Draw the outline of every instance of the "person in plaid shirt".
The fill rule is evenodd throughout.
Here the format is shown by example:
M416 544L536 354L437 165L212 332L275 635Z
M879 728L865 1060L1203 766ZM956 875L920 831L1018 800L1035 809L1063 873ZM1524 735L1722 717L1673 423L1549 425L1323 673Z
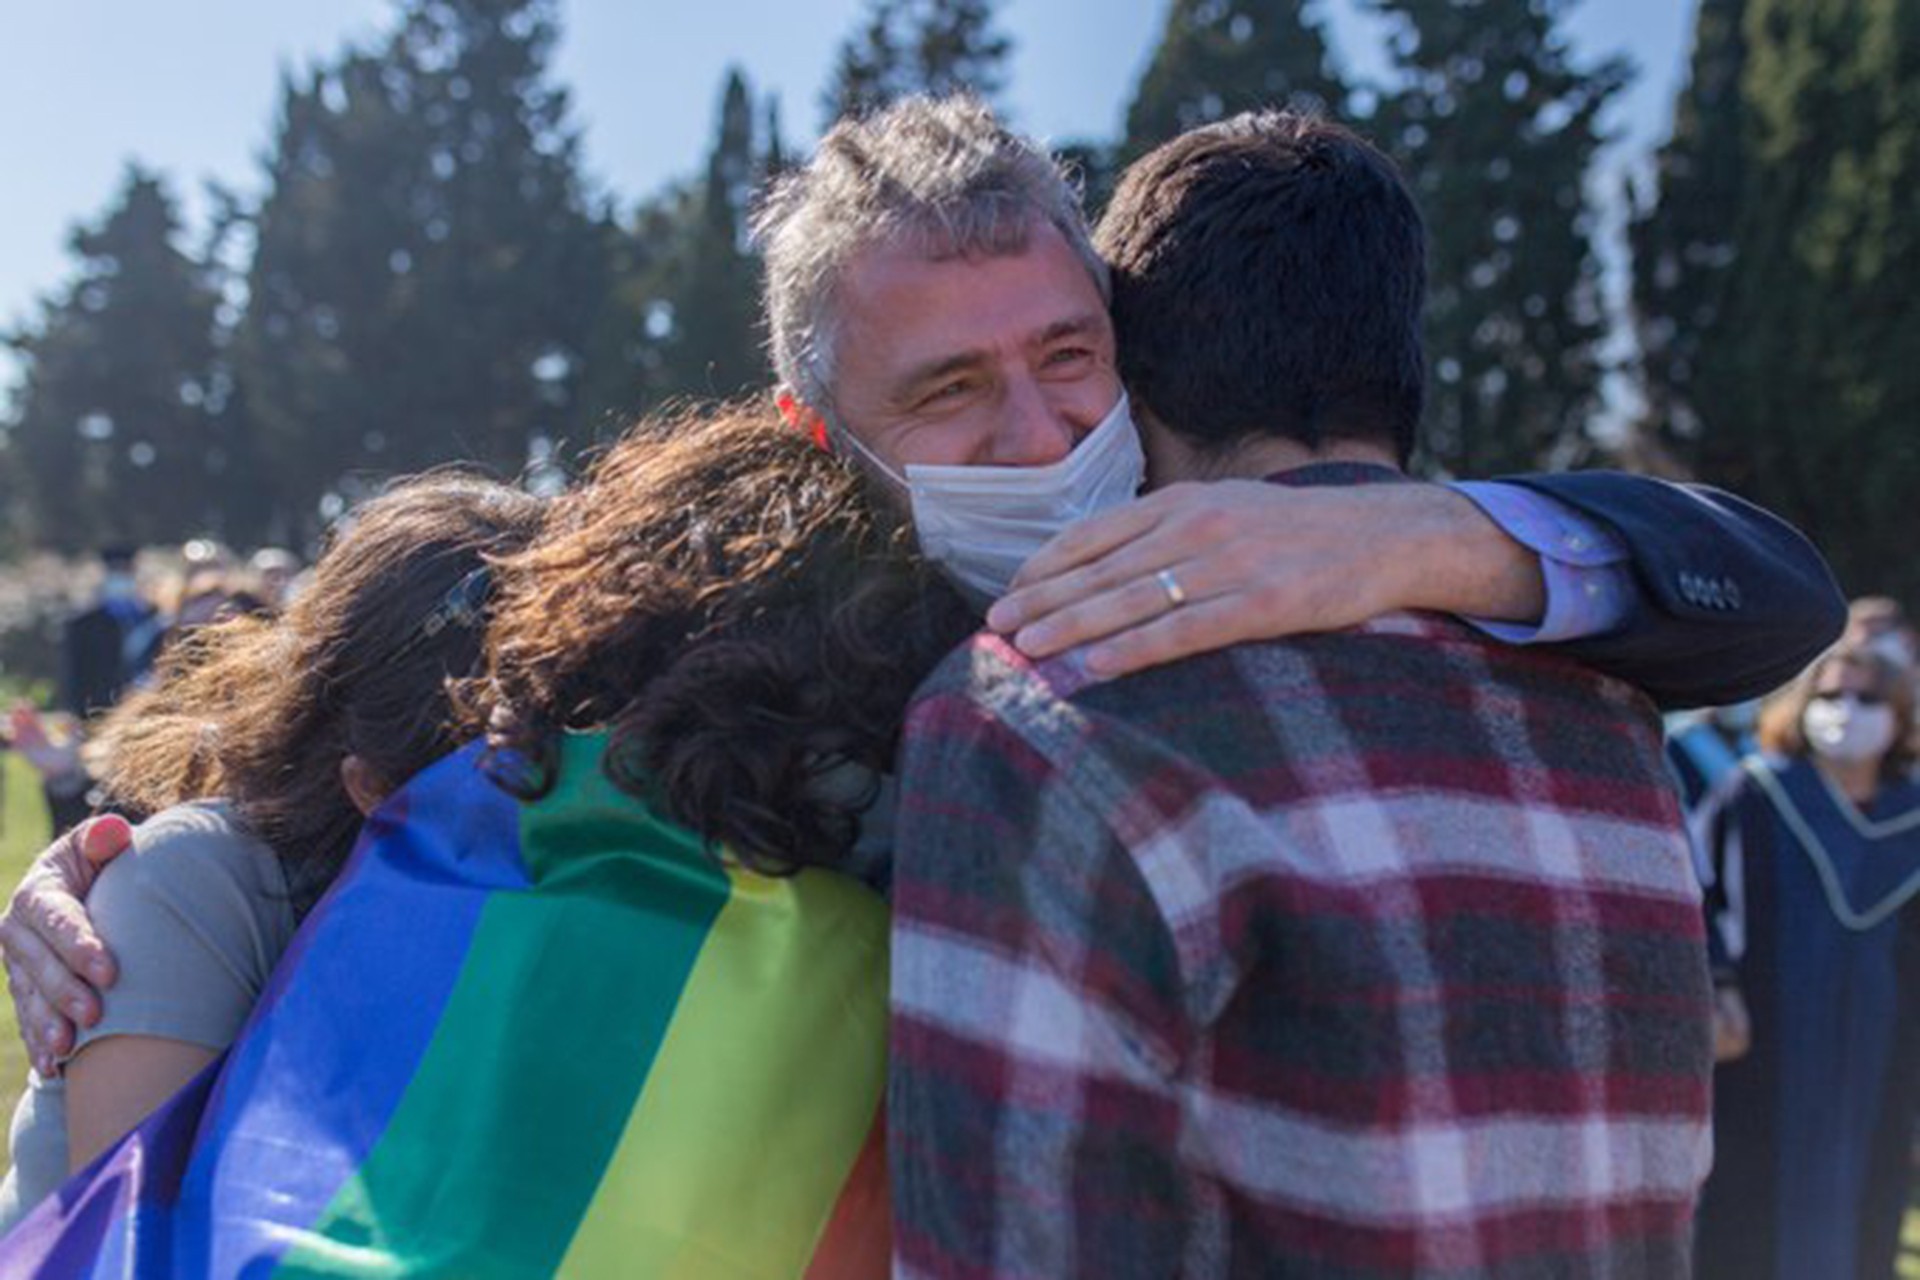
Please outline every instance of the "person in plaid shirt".
M1542 650L1505 647L1451 618L1401 612L1337 633L1244 645L1101 683L1075 654L1039 662L986 634L950 658L918 694L905 733L895 862L891 1130L898 1276L1668 1277L1686 1274L1691 1207L1709 1163L1710 995L1700 903L1652 703L1632 687ZM1336 124L1286 113L1243 116L1183 135L1126 174L1097 236L1112 269L1119 352L1155 481L1233 476L1307 487L1402 484L1422 404L1423 231L1413 202L1386 158ZM1174 568L1155 577L1169 611L1200 607L1209 585Z

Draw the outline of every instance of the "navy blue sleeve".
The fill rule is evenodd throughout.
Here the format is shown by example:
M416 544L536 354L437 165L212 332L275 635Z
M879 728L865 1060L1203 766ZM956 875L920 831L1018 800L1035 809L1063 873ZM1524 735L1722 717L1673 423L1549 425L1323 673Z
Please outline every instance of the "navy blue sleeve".
M1762 509L1724 491L1615 472L1593 471L1502 477L1503 481L1546 494L1612 529L1626 546L1639 590L1627 615L1614 630L1554 646L1598 669L1637 684L1667 709L1734 703L1764 694L1787 682L1841 635L1847 604L1822 556L1797 529Z

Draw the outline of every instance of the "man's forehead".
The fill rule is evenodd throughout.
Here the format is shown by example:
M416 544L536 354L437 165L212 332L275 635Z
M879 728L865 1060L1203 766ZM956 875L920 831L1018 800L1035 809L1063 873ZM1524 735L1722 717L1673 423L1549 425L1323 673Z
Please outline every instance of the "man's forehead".
M1019 248L1001 252L953 253L911 238L895 238L866 247L850 259L839 291L843 320L891 329L929 317L962 322L1027 319L1037 332L1060 317L1049 312L1105 310L1091 273L1056 228L1044 223L1029 234Z

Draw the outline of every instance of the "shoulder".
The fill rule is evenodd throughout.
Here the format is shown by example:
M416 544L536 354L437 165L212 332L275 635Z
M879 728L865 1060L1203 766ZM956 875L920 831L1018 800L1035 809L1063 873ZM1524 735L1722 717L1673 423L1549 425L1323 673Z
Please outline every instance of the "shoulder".
M1004 638L986 630L970 637L946 656L916 690L911 702L912 707L955 701L990 707L1035 696L1051 686L1043 676L1041 666L1021 653Z
M1087 841L1086 857L1149 839L1168 815L1220 786L1215 771L1272 741L1266 726L1275 708L1245 664L1247 646L1183 659L1112 681L1095 679L1075 653L1035 663L998 636L981 634L955 652L920 690L902 742L901 794L907 812L941 825L958 820L998 832L1010 853L1031 845L1044 829L1049 841Z
M1089 672L1078 650L1040 661L1029 658L1001 636L982 631L950 654L916 692L912 708L925 721L989 723L1032 740L1075 740L1090 726L1119 710L1126 719L1137 719L1144 709L1160 703L1186 701L1197 692L1218 700L1246 682L1235 661L1248 650L1268 646L1245 646L1189 657L1113 681L1103 680Z
M1890 819L1897 820L1920 811L1920 776L1911 775L1886 785L1882 791L1885 798L1883 805Z
M273 851L247 828L230 805L220 801L202 801L175 806L155 814L134 828L131 848L102 871L100 886L112 880L142 883L196 883L224 880L255 894L282 888L285 880Z
M292 920L286 877L273 851L246 828L229 805L219 802L198 802L165 809L134 828L132 848L104 868L89 897L89 907L109 945L119 947L130 933L156 930L156 905L204 930L226 915L279 926Z
M298 926L278 859L222 805L190 804L163 811L135 828L133 847L103 870L86 903L100 934L119 962L119 980L105 994L102 1021L79 1037L80 1045L115 1034L153 1035L219 1049L229 1043Z

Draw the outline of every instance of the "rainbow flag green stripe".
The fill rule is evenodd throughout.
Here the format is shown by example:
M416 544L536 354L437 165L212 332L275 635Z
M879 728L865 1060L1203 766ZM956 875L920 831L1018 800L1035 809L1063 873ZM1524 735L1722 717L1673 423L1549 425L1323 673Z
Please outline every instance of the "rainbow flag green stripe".
M886 1208L876 1132L885 1082L885 906L858 882L821 872L769 879L714 860L693 837L610 785L600 767L605 742L586 735L567 742L554 792L526 807L507 801L464 755L428 771L373 825L347 876L309 922L283 974L205 1098L196 1141L175 1184L109 1200L99 1184L71 1199L144 1238L103 1242L75 1274L146 1274L161 1252L174 1274L299 1276L843 1277L884 1273ZM128 1173L111 1152L95 1174L125 1192Z

